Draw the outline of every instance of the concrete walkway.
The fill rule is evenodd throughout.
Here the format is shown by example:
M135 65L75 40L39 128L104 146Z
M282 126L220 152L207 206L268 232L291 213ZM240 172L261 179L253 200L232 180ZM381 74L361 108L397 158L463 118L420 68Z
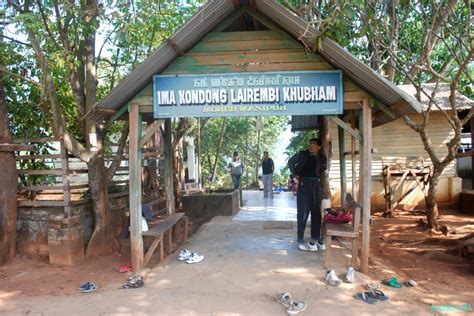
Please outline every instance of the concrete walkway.
M310 253L298 251L295 241L296 232L291 223L295 220L295 198L289 193L283 193L270 200L263 201L263 192L244 192L244 199L248 202L235 217L216 217L200 229L184 247L205 256L204 262L189 264L176 260L177 252L146 273L144 289L119 290L120 284L114 284L93 293L54 297L31 297L28 301L6 300L0 308L7 315L194 315L285 315L286 309L273 299L278 291L288 291L296 298L307 301L307 309L298 315L432 315L430 307L420 303L418 289L382 289L392 300L375 305L371 305L353 298L353 294L361 290L361 284L370 281L366 276L356 274L356 284L343 284L336 288L324 283L323 252ZM336 270L342 279L345 266L343 258L335 264Z

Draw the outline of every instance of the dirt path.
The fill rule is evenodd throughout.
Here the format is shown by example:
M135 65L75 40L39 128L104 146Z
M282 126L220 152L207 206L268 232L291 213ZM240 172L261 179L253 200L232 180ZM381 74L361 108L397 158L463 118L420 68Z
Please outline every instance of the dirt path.
M431 304L441 304L474 303L458 300L454 289L448 293L436 293L439 300L431 303L426 300L426 292L423 287L397 289L383 288L384 292L392 299L388 302L372 305L354 299L352 295L361 289L361 284L370 281L369 277L357 274L355 284L343 284L339 288L324 284L323 254L298 251L294 241L295 229L264 229L263 222L232 221L230 217L216 217L210 222L202 226L198 233L193 236L184 247L205 255L204 261L191 265L176 260L176 254L170 256L162 263L148 271L145 277L145 288L124 290L118 288L126 280L126 276L112 271L112 266L124 262L124 258L118 257L99 260L93 264L98 270L89 270L87 262L72 275L68 269L58 268L56 278L47 264L34 270L46 269L49 277L44 284L34 277L38 273L26 270L24 275L9 275L12 269L0 268L0 313L7 315L226 315L285 315L285 309L274 300L276 291L288 291L294 296L307 302L307 309L299 315L433 315ZM76 287L81 281L97 281L101 287L98 291L86 294L78 293ZM37 292L29 293L18 286L29 279L36 288L43 288L42 295ZM342 278L345 258L333 265ZM395 272L387 269L386 274ZM455 315L459 312L452 312L448 315ZM69 282L64 278L69 274Z

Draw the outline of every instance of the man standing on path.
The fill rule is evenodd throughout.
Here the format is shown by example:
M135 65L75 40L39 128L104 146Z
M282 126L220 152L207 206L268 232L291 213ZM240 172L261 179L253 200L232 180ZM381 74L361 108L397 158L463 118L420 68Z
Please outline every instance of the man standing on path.
M325 246L321 233L321 202L322 198L321 181L321 177L327 168L327 157L320 151L322 144L320 140L316 138L312 138L309 142L309 146L307 150L301 151L296 154L289 159L288 164L289 170L298 179L297 204L297 236L300 250L309 251L325 250ZM311 241L305 244L304 241L304 232L308 218L311 212Z
M263 180L264 194L264 198L269 198L267 197L273 198L273 180L274 164L273 160L269 157L269 155L268 151L264 151L264 156L261 163L262 169Z
M232 161L228 163L228 169L231 174L231 176L233 184L233 189L235 190L240 188L241 178L241 177L245 171L243 162L240 159L238 152L234 152Z

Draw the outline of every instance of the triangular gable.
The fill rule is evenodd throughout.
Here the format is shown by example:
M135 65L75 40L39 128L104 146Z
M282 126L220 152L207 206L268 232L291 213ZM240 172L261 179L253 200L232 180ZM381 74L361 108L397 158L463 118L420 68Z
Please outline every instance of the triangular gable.
M238 33L221 35L213 30L224 30L232 26L232 22L242 15L248 7L235 5L235 1L226 1L209 1L184 25L167 41L126 77L87 114L87 117L102 120L122 108L152 81L152 76L163 72L176 73L180 71L190 72L200 65L192 65L191 54L208 50L209 40L219 42L219 35L228 38L243 35ZM322 49L318 51L331 65L343 71L345 75L368 92L384 107L390 108L391 114L386 110L374 115L374 125L379 125L401 115L421 110L421 105L413 98L399 89L392 83L388 81L361 62L333 41L327 38L322 38ZM268 30L252 32L252 36L275 36L276 42L280 39L282 47L300 49L305 46L315 49L316 30L307 27L307 22L291 13L273 0L257 0L255 4L255 11L249 11L259 24ZM257 38L252 42L256 45L263 45L262 41ZM263 68L255 63L252 70L245 71L259 71L258 67ZM233 71L231 67L221 67L223 71ZM311 54L313 59L318 59L318 54ZM294 41L295 37L303 41L301 43ZM281 30L275 29L274 25L278 25ZM305 38L300 38L302 34L306 34ZM198 69L201 74L204 69Z

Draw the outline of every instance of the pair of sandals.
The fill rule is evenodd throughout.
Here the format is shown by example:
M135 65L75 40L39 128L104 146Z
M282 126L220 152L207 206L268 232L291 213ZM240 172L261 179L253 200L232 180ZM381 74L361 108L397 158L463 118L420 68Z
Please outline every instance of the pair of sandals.
M398 281L396 277L392 277L388 279L384 279L380 282L385 285L397 288L401 288L402 286L402 284ZM417 282L411 279L403 283L406 287L413 287L417 286Z
M276 298L277 302L278 302L287 308L287 314L290 315L295 315L300 312L305 310L307 306L305 302L301 300L294 299L290 293L286 292L278 292L275 298Z
M95 291L98 289L98 285L95 284L90 282L86 282L86 283L80 285L79 288L80 292L83 293L87 293Z
M122 266L118 266L116 269L117 272L124 273L129 271L132 270L132 266L130 265L120 265Z
M388 301L389 297L387 296L381 291L377 289L373 289L375 290L371 290L363 292L359 292L355 294L354 295L355 298L361 300L370 304L377 304L381 301Z
M180 261L184 261L189 264L197 263L202 261L204 259L204 255L200 255L197 253L191 252L190 250L184 249L179 253L178 260Z
M144 282L142 277L140 275L136 274L128 278L128 279L127 283L123 284L122 287L124 289L131 289L140 288L144 286Z

